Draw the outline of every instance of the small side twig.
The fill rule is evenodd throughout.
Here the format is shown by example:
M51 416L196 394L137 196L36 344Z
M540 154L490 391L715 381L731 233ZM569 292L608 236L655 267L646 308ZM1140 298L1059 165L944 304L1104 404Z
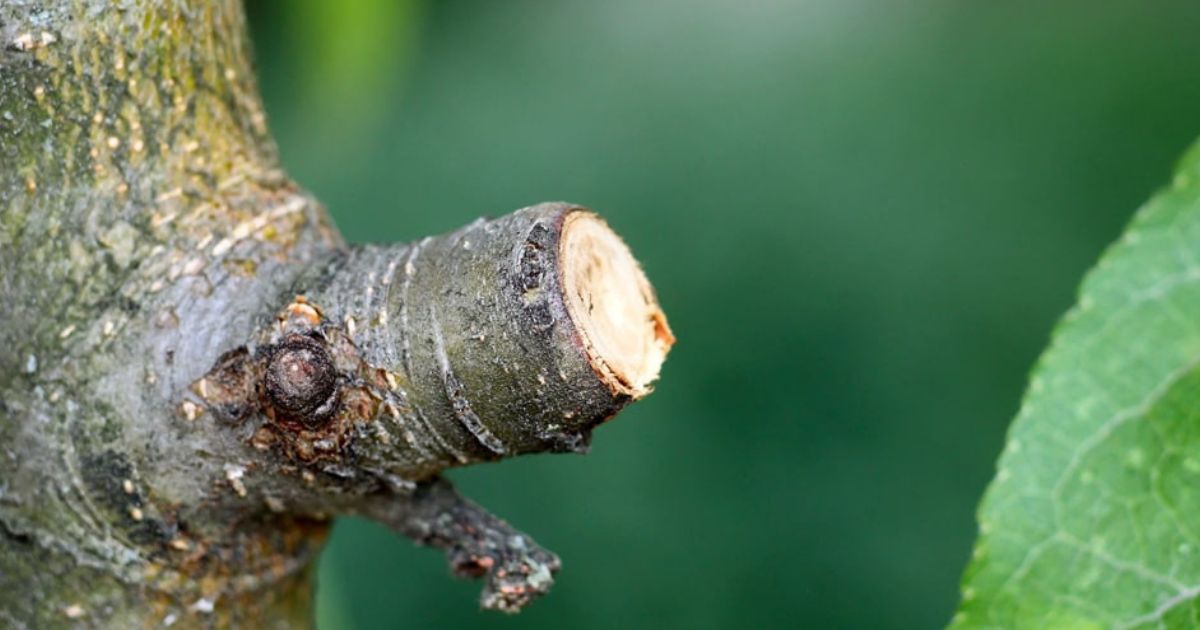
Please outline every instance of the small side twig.
M538 597L548 592L561 565L558 556L536 544L532 539L459 494L450 483L440 477L418 485L411 495L387 495L370 504L365 514L388 525L394 530L421 544L444 549L451 572L456 576L472 578L484 577L485 583L480 599L482 608L514 613Z

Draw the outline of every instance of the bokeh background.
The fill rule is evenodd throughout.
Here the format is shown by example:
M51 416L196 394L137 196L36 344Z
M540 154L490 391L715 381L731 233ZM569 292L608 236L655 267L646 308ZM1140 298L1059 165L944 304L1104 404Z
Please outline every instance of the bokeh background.
M451 473L465 491L561 554L566 564L553 594L514 619L476 610L477 584L450 580L439 552L415 547L367 521L341 520L321 563L317 612L321 628L932 628L949 620L975 529L973 514L1031 366L1083 274L1200 130L1200 5L1185 2L757 0L353 0L249 1L266 105L288 169L324 200L351 241L411 239L544 200L568 199L600 210L642 259L679 338L656 393L598 431L591 455L534 457Z

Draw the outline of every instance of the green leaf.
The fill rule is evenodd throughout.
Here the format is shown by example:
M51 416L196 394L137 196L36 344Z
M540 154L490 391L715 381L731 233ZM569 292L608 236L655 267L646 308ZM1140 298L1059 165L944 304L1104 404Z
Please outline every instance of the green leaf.
M994 478L978 512L980 535L963 581L962 601L951 628L1161 628L1200 627L1200 145L1195 145L1181 163L1172 185L1141 209L1121 239L1109 249L1083 283L1077 305L1063 319L1035 369Z

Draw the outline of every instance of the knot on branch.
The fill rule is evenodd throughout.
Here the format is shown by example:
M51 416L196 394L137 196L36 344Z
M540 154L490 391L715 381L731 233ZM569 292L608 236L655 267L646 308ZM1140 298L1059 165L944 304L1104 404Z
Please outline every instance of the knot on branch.
M192 409L204 409L226 425L238 426L258 415L260 423L249 439L250 444L261 451L277 447L288 459L302 464L342 462L346 448L362 425L372 422L381 410L388 386L387 376L367 364L345 330L324 318L320 309L301 295L279 313L274 324L261 332L252 343L224 353L208 373L192 385L191 391L200 397L201 405L185 401Z
M266 364L264 382L267 399L267 413L277 421L301 423L308 429L320 428L329 422L338 405L337 373L327 348L321 341L307 335L291 334L272 350Z

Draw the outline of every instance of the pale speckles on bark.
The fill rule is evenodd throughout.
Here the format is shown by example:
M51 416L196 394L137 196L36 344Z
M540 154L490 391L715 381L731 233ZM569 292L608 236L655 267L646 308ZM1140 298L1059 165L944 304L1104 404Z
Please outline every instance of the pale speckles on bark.
M220 465L191 460L197 450L221 449L199 433L163 425L178 406L177 392L231 335L244 335L260 308L300 265L335 248L339 240L319 206L289 183L278 169L250 66L242 9L237 1L118 3L99 1L7 3L0 8L0 296L0 446L0 474L8 489L0 508L0 525L31 541L0 559L0 587L12 592L19 583L37 610L25 608L0 594L0 609L20 611L36 625L63 623L62 611L78 605L80 624L132 626L155 596L181 601L228 600L301 571L319 543L309 541L321 527L248 528L240 539L211 526L198 501L220 477ZM275 568L254 579L227 555L239 548ZM184 627L199 611L164 603L158 620L173 614ZM95 568L76 579L55 579L69 565ZM275 546L264 534L291 536L292 543ZM200 564L179 563L184 547ZM126 493L124 480L140 481Z
M63 307L79 316L126 283L133 266L202 253L207 240L213 245L209 259L221 259L243 235L228 232L230 227L258 221L257 235L286 244L304 225L279 216L300 213L304 198L288 192L285 178L274 168L275 158L249 65L240 5L229 0L208 3L166 2L144 11L97 2L77 5L12 5L0 11L2 28L13 43L0 56L0 191L6 191L0 243L16 255L6 257L9 295L29 294L29 278L71 280L74 286L55 295L41 294L38 309L14 305L15 326L24 339L46 340L40 325L47 310L57 315ZM281 210L266 219L261 211L275 197ZM26 33L44 33L37 46L24 45ZM144 276L160 278L160 269L150 266ZM235 265L240 270L255 266L250 258Z

